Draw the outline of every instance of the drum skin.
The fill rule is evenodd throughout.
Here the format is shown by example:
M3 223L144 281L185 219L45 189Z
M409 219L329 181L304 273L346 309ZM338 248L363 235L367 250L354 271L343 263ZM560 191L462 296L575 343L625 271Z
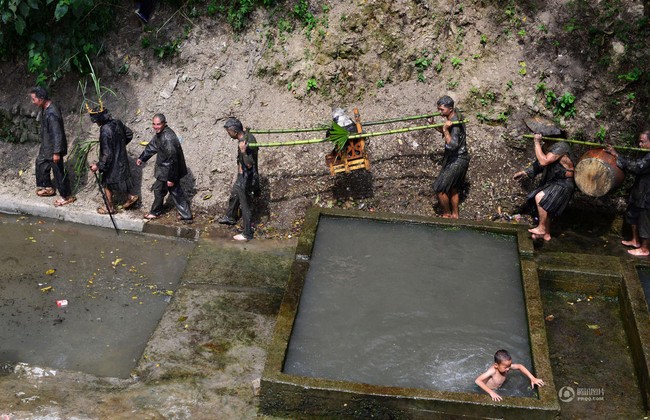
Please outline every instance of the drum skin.
M616 158L602 149L591 149L581 156L575 168L575 182L577 187L585 194L592 197L602 197L616 188L621 184L625 176L624 172L616 165Z

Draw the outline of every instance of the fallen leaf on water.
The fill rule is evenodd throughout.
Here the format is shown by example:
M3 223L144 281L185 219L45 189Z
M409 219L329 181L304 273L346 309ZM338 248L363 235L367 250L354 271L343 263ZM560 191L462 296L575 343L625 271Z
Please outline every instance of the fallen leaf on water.
M54 269L49 269L44 273L47 275L51 275L55 273L57 271Z
M117 258L116 260L111 263L114 268L116 268L118 264L122 261L122 258Z
M599 325L595 324L587 324L588 328L591 329L599 329L600 327Z
M172 296L174 293L174 291L170 290L166 290L164 293L167 295Z
M553 321L554 319L554 315L551 314L545 317L546 322L547 321Z
M39 290L42 292L48 292L52 290L52 286L47 286L42 288Z

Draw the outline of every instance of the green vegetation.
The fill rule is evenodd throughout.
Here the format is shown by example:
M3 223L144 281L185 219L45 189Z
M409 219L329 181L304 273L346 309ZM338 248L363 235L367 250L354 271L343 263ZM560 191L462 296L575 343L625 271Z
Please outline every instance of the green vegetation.
M0 59L10 59L18 57L27 57L29 71L36 75L36 83L42 85L54 82L65 73L71 70L82 72L88 71L84 55L94 56L100 53L103 39L103 34L112 27L114 15L112 9L118 2L114 0L109 0L99 3L89 0L0 0L0 16L2 20L2 29L0 33Z
M430 52L428 50L424 50L421 52L421 56L415 59L414 64L418 74L418 82L425 82L424 72L432 65L433 60L430 56Z
M630 82L634 82L639 80L643 74L643 73L640 69L635 67L634 69L627 73L619 75L617 79Z
M562 96L557 99L556 106L554 110L554 115L558 116L562 116L566 118L571 118L576 115L575 102L575 96L568 92L565 92Z
M462 66L463 60L457 57L453 57L450 61L453 68L456 69Z
M318 84L316 79L312 77L313 78L308 79L307 82L306 90L309 94L309 92L318 90Z
M605 139L607 134L607 131L605 127L601 125L599 129L596 133L595 136L600 142L604 142Z
M525 62L524 61L520 61L519 64L519 71L518 71L520 75L525 76L527 73L527 66Z
M485 46L488 42L488 37L484 34L483 33L480 37L480 44Z

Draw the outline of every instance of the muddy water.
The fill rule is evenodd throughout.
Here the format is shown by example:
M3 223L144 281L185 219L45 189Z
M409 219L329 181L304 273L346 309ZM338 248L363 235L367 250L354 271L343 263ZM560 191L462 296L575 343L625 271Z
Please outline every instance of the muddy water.
M124 232L117 236L113 230L73 224L47 219L0 215L0 231L3 237L0 255L0 362L21 362L58 369L77 370L101 376L127 377L141 355L145 345L173 295L194 244L189 242ZM62 307L56 305L59 300L66 300Z
M446 229L424 225L387 223L352 219L320 218L314 250L284 368L285 373L380 385L467 392L479 391L473 380L490 365L495 351L504 348L510 352L515 362L531 367L530 349L516 241L513 236L499 236L472 230ZM518 372L512 372L500 392L504 395L530 396L529 381Z

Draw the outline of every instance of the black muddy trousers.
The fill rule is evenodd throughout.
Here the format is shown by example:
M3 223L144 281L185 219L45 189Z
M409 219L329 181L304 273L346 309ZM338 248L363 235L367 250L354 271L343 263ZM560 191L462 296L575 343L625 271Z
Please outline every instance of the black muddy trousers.
M44 188L53 187L53 186L50 174L52 171L58 190L61 197L66 198L70 197L72 194L68 175L65 171L62 157L56 164L52 160L37 158L36 160L35 167L36 183L38 188Z
M164 199L168 192L171 196L175 204L176 208L182 219L187 220L192 220L192 215L190 211L189 204L181 187L180 183L175 183L173 187L168 187L166 182L158 180L156 180L152 187L152 191L154 192L154 201L150 210L150 214L158 216L162 214L163 210Z
M250 203L250 198L246 190L244 178L242 174L238 174L237 179L233 186L230 196L228 210L226 216L233 220L238 220L239 216L239 208L241 210L244 228L243 235L248 239L253 239L252 224L252 213Z

